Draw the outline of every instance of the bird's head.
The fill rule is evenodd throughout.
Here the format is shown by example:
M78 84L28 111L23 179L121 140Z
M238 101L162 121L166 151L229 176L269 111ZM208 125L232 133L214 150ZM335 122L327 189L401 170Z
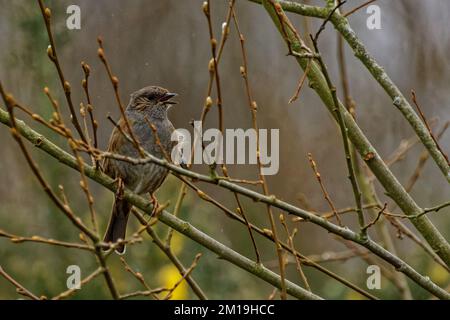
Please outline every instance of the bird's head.
M177 103L177 102L170 100L178 94L170 92L168 90L161 87L155 86L149 86L141 89L131 94L131 98L128 106L128 110L139 111L151 117L156 118L165 118L167 115L167 110L173 105Z

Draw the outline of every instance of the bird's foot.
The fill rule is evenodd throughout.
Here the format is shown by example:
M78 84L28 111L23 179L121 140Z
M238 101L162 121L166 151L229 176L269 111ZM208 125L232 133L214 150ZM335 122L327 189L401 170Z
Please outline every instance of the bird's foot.
M160 207L157 199L154 194L151 194L150 196L150 200L153 206L152 211L150 215L151 218L156 217L159 213L160 212L159 207Z
M124 191L124 183L122 178L118 177L117 179L116 177L117 183L116 198L121 200L123 199Z

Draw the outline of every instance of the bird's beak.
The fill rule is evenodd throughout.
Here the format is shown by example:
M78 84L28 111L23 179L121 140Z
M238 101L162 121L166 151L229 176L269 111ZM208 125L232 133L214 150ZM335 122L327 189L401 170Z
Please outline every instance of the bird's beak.
M175 101L171 101L170 99L178 95L175 93L169 93L171 92L167 93L160 99L160 102L164 102L165 104L169 104L174 105L172 104L176 104L179 103Z

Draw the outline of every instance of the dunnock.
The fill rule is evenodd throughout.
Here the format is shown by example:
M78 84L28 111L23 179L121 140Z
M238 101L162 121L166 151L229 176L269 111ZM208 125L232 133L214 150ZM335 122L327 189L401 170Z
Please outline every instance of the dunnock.
M157 157L163 158L164 154L161 149L161 145L169 156L174 145L170 138L174 128L168 117L168 108L177 102L170 101L176 95L163 88L155 86L148 86L137 91L132 94L125 113L134 136L144 150ZM153 193L158 189L165 179L168 173L167 169L152 163L141 165L136 165L126 162L105 158L103 168L106 174L122 181L125 186L140 195L148 193L153 197ZM104 238L104 242L115 242L119 239L125 239L127 221L132 205L122 198L119 191L115 197L110 221ZM139 158L139 153L134 144L121 134L116 127L111 134L108 151L134 158ZM129 133L123 117L118 124L124 132ZM153 124L161 143L159 146L156 142L155 135L149 124ZM121 245L116 248L116 252L122 255L125 251L125 245Z

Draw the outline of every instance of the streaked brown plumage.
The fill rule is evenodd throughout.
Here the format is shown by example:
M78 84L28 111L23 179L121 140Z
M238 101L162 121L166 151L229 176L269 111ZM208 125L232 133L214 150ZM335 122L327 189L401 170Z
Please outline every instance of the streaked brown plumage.
M155 125L157 134L166 153L170 155L174 144L170 139L174 128L167 116L167 112L171 105L176 104L170 99L176 95L161 87L151 86L139 90L132 94L125 113L134 135L144 150L157 157L163 158L164 153L157 144L152 130L148 123ZM103 165L104 172L114 178L120 178L126 187L140 195L148 193L152 195L163 183L168 173L167 169L152 163L148 163L144 165L134 165L128 162L105 158ZM115 242L119 239L125 239L127 221L132 206L118 194L116 194L109 224L104 238L104 242ZM108 151L134 158L139 158L139 154L132 142L122 135L117 127L113 129L109 144ZM129 133L125 120L121 119L118 124L125 133ZM120 244L115 251L121 254L125 253L125 246Z

